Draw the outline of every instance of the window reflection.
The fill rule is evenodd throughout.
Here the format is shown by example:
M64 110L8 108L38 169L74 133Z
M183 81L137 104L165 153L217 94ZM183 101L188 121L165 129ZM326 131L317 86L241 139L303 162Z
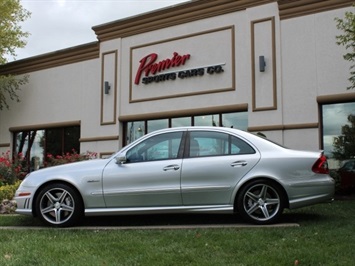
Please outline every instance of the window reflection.
M171 121L171 126L173 127L190 126L191 126L191 117L182 117L178 118L172 118Z
M218 126L220 125L219 120L219 115L217 114L213 114L215 115L211 115L195 116L194 119L194 125L197 126Z
M147 124L147 133L148 133L161 129L168 128L168 119L162 119L158 120L149 120Z
M45 130L36 130L32 131L26 131L16 134L16 154L22 153L27 160L29 165L30 171L37 170L43 166L44 162L44 157L45 135Z
M139 138L145 134L145 122L143 121L135 121L133 122L128 122L127 125L127 138L126 143L128 144L134 141Z
M355 152L355 103L342 103L338 104L330 104L322 106L323 122L323 148L326 156L328 157L329 167L333 169L338 168L346 160L354 158Z
M161 119L141 121L133 121L125 123L126 136L126 140L124 144L125 145L130 143L142 136L153 131L170 127L189 126L193 125L196 126L220 126L237 128L243 130L247 131L248 123L248 112L235 112L233 113L213 114L209 114L197 116L193 116Z
M44 165L47 154L52 154L53 156L60 155L68 152L70 153L74 150L80 154L80 144L79 140L80 136L80 126L74 126L76 127L55 128L17 132L14 133L15 144L14 151L17 154L22 153L27 162L28 171L33 171L43 167Z
M242 130L247 131L248 126L248 122L247 113L245 112L241 112L237 113L230 113L222 114L222 125L225 127L241 129Z

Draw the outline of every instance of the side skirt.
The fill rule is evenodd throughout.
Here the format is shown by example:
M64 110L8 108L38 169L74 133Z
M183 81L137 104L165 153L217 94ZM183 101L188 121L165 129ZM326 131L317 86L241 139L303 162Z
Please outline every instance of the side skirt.
M232 205L213 205L209 206L180 206L158 207L136 207L126 208L105 208L89 209L85 209L85 216L105 216L110 215L131 214L147 214L170 213L191 213L195 212L206 213L225 213L230 214L234 212L234 209Z

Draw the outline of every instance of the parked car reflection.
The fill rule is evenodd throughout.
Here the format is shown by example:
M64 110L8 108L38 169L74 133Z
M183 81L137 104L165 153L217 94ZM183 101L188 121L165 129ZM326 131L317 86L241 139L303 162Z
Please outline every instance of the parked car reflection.
M344 162L342 167L340 168L339 168L337 172L340 178L340 188L342 192L355 192L355 159L351 159Z

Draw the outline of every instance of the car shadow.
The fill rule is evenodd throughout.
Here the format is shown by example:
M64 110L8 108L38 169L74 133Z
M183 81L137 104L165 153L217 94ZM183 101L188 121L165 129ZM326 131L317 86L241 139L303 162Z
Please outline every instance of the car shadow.
M117 227L128 227L165 226L174 226L205 225L225 225L230 224L243 223L243 221L237 219L235 215L227 214L159 214L150 214L148 215L130 215L108 216L89 217L85 217L82 222L82 226L103 226L108 227L112 226Z
M246 223L238 214L197 214L163 214L131 215L109 216L89 217L85 217L80 226L89 227L128 227L126 228L135 227L167 227L174 226L178 227L191 226L210 226L215 227L240 226L253 226L253 224ZM276 225L284 224L286 226L292 224L297 224L301 225L316 222L323 222L327 220L327 216L314 213L297 213L289 212L283 214Z

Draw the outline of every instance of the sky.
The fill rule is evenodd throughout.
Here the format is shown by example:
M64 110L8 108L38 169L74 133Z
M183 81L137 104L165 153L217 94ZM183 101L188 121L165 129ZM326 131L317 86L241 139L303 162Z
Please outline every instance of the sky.
M27 39L27 44L25 48L16 50L16 60L18 60L67 48L96 41L97 39L92 27L143 13L149 12L153 10L188 2L190 0L21 0L21 6L32 13L30 18L21 24L23 30L31 34ZM13 61L13 57L8 60Z

